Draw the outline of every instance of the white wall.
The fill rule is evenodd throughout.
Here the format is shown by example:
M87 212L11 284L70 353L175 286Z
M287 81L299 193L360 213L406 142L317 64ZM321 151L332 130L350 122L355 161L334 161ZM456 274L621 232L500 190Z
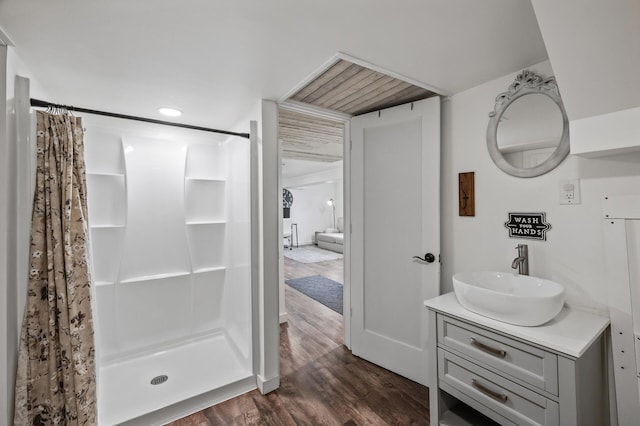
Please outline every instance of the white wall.
M550 60L555 70L570 121L640 106L640 44L640 3L636 0L531 0Z
M9 46L6 51L6 77L4 74L4 60L0 60L0 66L3 71L0 75L2 105L0 112L6 120L0 128L3 133L0 137L0 166L3 174L0 180L0 267L2 274L0 281L0 341L0 348L3 348L0 357L0 382L2 386L0 390L0 424L11 424L13 412L13 391L17 358L18 339L26 297L28 245L28 228L30 220L30 206L32 202L32 195L29 190L33 181L31 162L22 160L29 152L29 140L25 139L29 134L24 134L23 127L18 128L16 109L18 107L16 97L16 76L29 77L31 97L47 99L47 94L21 59L18 50ZM26 118L22 117L23 125ZM23 139L18 139L19 133ZM6 112L4 107L6 101Z
M225 294L225 305L229 308L225 311L227 331L237 343L245 358L249 358L253 355L249 353L252 348L252 325L251 321L253 317L251 300L252 296L251 265L251 203L250 180L251 170L250 141L237 137L232 137L225 144L225 155L233 166L228 168L227 184L229 188L229 194L238 194L240 195L228 198L229 203L228 226L232 231L233 241L230 241L230 233L225 236L227 245L231 250L229 254L229 267L227 273L228 283L234 284L227 287ZM236 305L232 304L233 300L243 301ZM243 308L236 310L235 306Z
M260 117L259 121L261 149L261 218L260 222L262 243L261 269L262 279L259 298L261 323L260 332L261 348L258 386L262 393L267 393L279 387L280 377L279 366L280 362L279 355L280 317L286 312L284 304L284 290L280 284L282 280L282 245L281 232L282 210L280 172L280 151L278 141L278 105L272 101L262 100L260 108Z
M8 302L8 284L9 280L8 267L8 255L12 251L8 244L9 194L9 162L7 136L7 111L6 72L7 46L0 46L0 129L4 129L0 134L0 271L4 271L0 275L0 300L5 301L0 308L5 312L0 318L0 341L5 350L0 351L0 411L1 415L0 423L9 424L9 389L13 380L9 380L10 375L8 370L10 354L9 348Z
M516 243L529 244L530 274L558 281L566 287L568 303L603 312L607 311L607 284L605 271L602 229L601 200L605 195L640 193L640 154L594 159L569 156L557 169L543 176L528 179L516 178L505 174L494 165L487 152L485 135L488 122L488 114L493 108L496 95L504 91L521 70L516 70L513 74L494 80L453 96L443 103L442 178L441 206L442 214L442 292L452 291L451 276L458 271L481 270L510 270L510 263L516 255ZM547 234L547 241L537 241L509 238L504 224L509 212L545 212L552 228ZM476 217L459 217L457 201L459 172L475 171ZM581 205L558 205L558 180L579 177L582 196ZM528 68L545 76L553 74L549 63L545 62Z
M343 205L342 194L342 181L337 182L319 184L296 188L289 188L293 195L294 200L291 210L291 222L297 224L298 230L299 244L302 245L312 244L314 242L315 232L324 230L333 227L333 217L332 208L326 202L331 198L335 199L336 206L336 223L342 216Z
M292 192L294 199L291 211L292 222L298 224L298 231L301 245L312 243L316 231L322 231L333 226L333 217L332 208L326 203L330 198L334 198L336 209L336 225L344 216L343 181L343 160L331 164L330 168L322 171L309 173L283 179L283 187L288 189Z
M267 393L279 387L279 342L280 330L279 326L281 312L286 316L284 309L284 291L279 285L282 268L281 261L281 230L277 224L281 222L282 213L279 180L279 149L277 139L277 124L278 108L275 102L260 99L231 130L238 132L249 132L249 121L255 122L255 128L251 125L252 139L256 142L251 147L251 180L252 192L251 199L252 221L252 280L254 289L252 305L254 332L254 368L257 375L257 384L261 392Z
M532 0L538 22L550 60L554 67L557 81L562 89L572 134L571 143L571 153L594 157L639 150L640 128L637 124L640 119L640 66L640 3L636 0L566 0L559 2L552 0Z

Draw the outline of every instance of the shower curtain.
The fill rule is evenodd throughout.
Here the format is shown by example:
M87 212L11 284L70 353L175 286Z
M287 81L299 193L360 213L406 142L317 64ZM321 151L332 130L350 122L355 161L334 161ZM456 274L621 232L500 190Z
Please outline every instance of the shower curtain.
M95 348L91 304L87 241L87 203L82 120L69 114L53 114L37 111L37 157L36 180L31 229L30 264L27 300L21 334L17 373L14 424L19 425L97 425Z

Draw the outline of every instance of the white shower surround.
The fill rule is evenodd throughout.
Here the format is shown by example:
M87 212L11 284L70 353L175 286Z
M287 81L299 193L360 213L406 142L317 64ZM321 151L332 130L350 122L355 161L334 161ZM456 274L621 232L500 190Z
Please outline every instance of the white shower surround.
M136 418L179 402L253 377L251 316L249 144L247 140L155 125L142 125L108 119L89 117L83 122L87 130L85 138L93 271L96 293L97 350L99 366L99 424L116 424ZM151 378L165 374L170 377L163 385L150 385Z

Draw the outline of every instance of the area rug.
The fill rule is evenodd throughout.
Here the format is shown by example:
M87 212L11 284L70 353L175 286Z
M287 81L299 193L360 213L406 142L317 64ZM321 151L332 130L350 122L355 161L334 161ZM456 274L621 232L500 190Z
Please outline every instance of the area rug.
M320 275L312 276L286 280L286 284L328 307L339 314L343 315L343 285L337 282Z
M343 258L343 254L327 250L311 245L306 245L298 248L293 248L291 251L287 248L284 249L284 256L295 261L303 263L313 263L332 260L341 259Z

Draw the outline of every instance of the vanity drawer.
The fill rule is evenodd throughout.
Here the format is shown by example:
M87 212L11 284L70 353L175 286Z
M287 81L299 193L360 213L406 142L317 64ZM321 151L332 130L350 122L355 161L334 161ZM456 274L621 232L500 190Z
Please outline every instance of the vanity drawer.
M462 393L463 398L469 398L496 413L496 420L504 418L518 425L536 425L555 426L559 425L559 408L558 403L511 381L489 371L458 356L440 348L438 352L438 368L439 386L446 390L447 385Z
M438 314L438 342L441 347L449 348L510 376L556 396L558 395L558 366L557 355L475 326L465 322Z

